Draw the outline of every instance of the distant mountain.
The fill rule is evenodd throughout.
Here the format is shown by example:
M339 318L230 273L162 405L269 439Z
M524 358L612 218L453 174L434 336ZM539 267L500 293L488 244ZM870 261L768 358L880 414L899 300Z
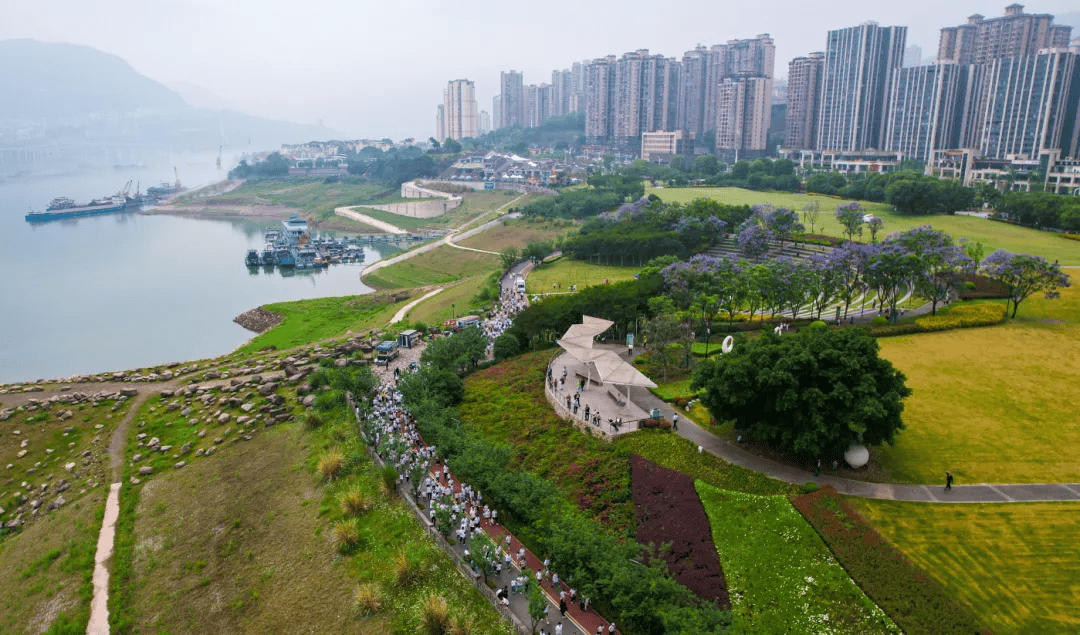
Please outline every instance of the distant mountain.
M234 112L222 99L195 85L189 85L194 104L161 83L139 73L122 58L85 46L20 39L0 41L0 146L32 146L52 148L49 156L56 160L75 160L83 164L98 163L95 152L86 148L155 148L186 152L217 151L222 144L234 150L258 150L274 148L283 143L338 138L339 132L325 127L270 120ZM5 157L0 157L0 171L4 170Z
M180 95L186 102L194 107L216 111L225 110L235 110L235 106L222 97L203 86L189 82L177 81L168 83L168 87Z
M140 74L121 58L89 47L59 43L45 43L27 39L0 40L0 119L72 118L103 111L122 112L142 109L176 112L192 108L179 95L162 84Z

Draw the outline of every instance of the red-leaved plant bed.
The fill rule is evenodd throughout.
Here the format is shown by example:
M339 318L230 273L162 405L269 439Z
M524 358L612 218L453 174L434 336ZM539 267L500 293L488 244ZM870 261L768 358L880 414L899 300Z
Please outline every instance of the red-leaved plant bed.
M633 497L637 522L636 538L640 544L659 546L671 542L670 549L661 554L673 578L703 599L716 600L720 608L730 609L730 600L720 561L713 541L709 521L695 489L693 479L679 472L655 464L637 455L631 455L630 460Z
M791 499L793 505L815 529L850 576L875 603L908 635L989 634L969 612L847 504L831 487L827 486L818 491Z

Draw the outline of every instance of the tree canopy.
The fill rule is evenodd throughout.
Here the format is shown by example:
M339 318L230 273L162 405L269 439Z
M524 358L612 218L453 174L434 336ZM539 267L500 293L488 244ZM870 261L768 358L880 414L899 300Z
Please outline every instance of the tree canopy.
M733 421L737 430L782 452L806 458L833 457L843 453L854 443L873 445L892 443L902 427L903 399L911 395L903 374L879 356L877 341L859 329L832 330L824 328L812 328L781 337L769 332L754 340L738 344L732 352L700 364L694 371L692 389L706 389L702 402L718 421Z

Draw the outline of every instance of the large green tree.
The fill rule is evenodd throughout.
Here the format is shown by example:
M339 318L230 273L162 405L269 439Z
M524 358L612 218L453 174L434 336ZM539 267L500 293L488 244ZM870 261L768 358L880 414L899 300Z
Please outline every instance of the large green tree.
M877 341L858 329L831 330L826 328L810 328L782 337L768 332L716 360L708 360L698 365L693 374L692 389L706 389L702 401L716 420L733 421L737 430L782 452L806 458L839 456L853 443L872 445L892 443L902 427L903 399L911 394L903 374L879 356Z
M447 337L434 339L427 347L421 355L420 362L441 370L459 373L469 370L483 359L488 342L481 332L479 328L471 327Z

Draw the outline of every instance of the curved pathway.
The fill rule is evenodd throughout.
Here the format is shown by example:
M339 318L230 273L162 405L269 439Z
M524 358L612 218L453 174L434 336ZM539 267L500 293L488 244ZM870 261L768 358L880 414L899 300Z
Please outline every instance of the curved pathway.
M404 320L409 311L410 311L421 302L437 294L443 290L443 288L439 287L410 302L401 308L393 317L390 322L390 324L394 324Z
M825 475L815 476L810 472L792 466L784 465L752 453L738 445L724 440L705 430L688 419L685 412L678 412L680 418L677 433L707 451L730 463L789 483L800 484L812 481L820 485L830 485L840 493L863 498L940 503L996 503L1080 501L1080 483L1032 484L989 484L953 485L952 490L945 492L943 484L925 485L875 483ZM677 412L668 404L643 388L634 388L631 392L631 400L647 412L659 407L663 416L669 419ZM618 347L624 355L625 347Z

